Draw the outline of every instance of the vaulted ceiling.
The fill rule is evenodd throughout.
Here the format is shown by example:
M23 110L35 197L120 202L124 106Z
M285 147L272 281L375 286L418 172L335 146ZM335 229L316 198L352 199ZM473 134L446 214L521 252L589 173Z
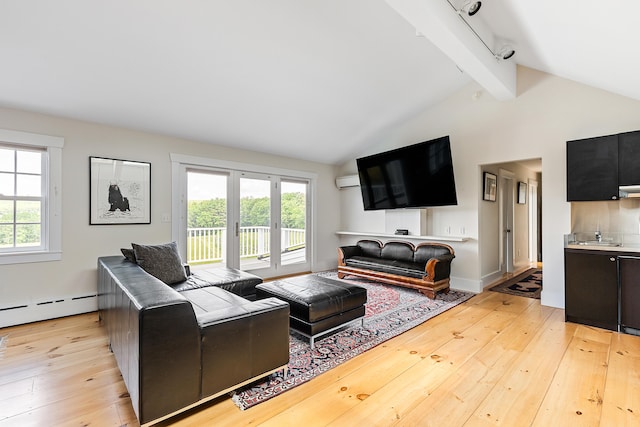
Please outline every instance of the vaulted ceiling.
M632 0L584 1L539 0L535 2L507 0L486 0L475 16L457 15L465 0L134 0L3 0L0 5L0 106L38 112L332 164L353 158L382 132L431 107L474 79L500 100L510 97L516 63L640 100L640 57L635 54L640 29L636 22L640 3ZM496 61L492 54L508 43L517 51L509 61Z

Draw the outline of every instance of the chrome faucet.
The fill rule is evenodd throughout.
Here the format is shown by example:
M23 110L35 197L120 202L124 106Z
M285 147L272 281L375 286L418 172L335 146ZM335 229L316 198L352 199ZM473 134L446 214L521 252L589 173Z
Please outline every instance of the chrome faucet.
M595 231L595 237L597 242L602 242L602 235L600 231Z

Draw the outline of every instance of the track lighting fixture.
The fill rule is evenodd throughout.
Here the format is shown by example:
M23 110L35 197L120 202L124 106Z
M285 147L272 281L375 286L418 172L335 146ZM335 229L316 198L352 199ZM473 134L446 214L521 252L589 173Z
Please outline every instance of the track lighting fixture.
M482 3L481 1L466 1L463 5L458 11L459 14L465 13L469 16L473 16L480 10Z
M494 54L495 58L501 60L507 60L514 56L515 52L516 51L509 46L504 46L498 53Z
M482 38L465 18L464 15L473 16L480 10L482 3L481 1L466 0L460 9L456 9L456 7L451 0L445 0L457 14L464 23L486 48L497 61L511 59L515 55L515 51L510 45L505 45L498 51L494 51Z

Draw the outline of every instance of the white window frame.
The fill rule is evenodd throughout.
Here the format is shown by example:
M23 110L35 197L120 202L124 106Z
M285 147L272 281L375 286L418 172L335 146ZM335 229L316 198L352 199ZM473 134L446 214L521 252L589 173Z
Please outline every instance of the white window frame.
M44 207L42 221L42 233L43 239L42 246L33 251L28 248L22 250L13 250L9 252L0 252L0 265L35 262L56 261L62 259L62 217L61 213L62 187L62 150L65 138L11 130L0 129L0 143L7 143L15 146L34 147L44 150L46 166L43 171L42 179L45 181L43 197Z
M315 247L317 240L317 227L315 222L317 206L316 190L318 177L316 173L255 164L245 163L204 157L170 153L170 157L172 164L172 239L177 242L182 255L186 260L186 234L183 226L186 222L187 213L186 188L186 183L182 181L186 169L190 167L201 168L209 168L220 171L243 171L260 174L277 175L283 178L308 182L307 208L308 212L307 225L308 232L306 258L311 271L314 271L316 263L316 254ZM297 272L298 263L284 266L280 265L280 275L291 274Z

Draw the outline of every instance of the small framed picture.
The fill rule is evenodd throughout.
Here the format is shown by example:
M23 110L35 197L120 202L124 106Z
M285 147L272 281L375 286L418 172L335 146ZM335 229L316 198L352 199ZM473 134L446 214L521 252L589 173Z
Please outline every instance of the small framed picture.
M90 157L90 225L125 224L151 224L151 163L95 157Z
M518 192L517 203L520 204L526 204L527 188L527 184L524 182L518 182Z
M497 185L497 176L494 174L488 172L484 172L483 177L483 200L495 202L496 201Z

